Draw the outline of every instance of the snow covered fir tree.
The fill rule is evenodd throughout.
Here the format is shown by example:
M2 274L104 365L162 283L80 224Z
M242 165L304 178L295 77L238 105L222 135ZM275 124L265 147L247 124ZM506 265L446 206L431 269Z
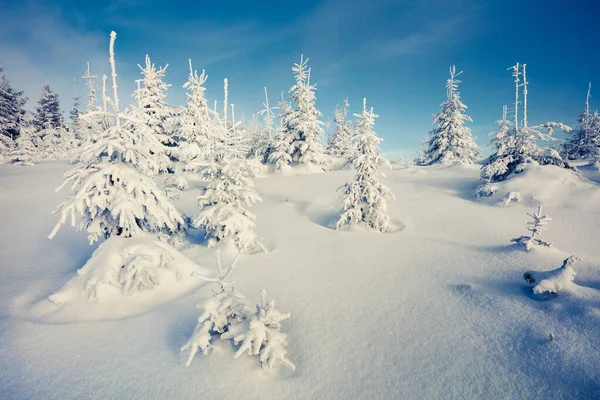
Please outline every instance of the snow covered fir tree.
M251 250L258 247L264 249L255 232L255 215L248 210L250 206L261 199L254 189L254 185L252 181L240 166L241 161L229 156L224 156L216 163L212 172L213 178L208 184L203 195L198 197L199 212L192 221L193 226L203 230L208 241L208 246L213 247L219 244L231 243L240 250Z
M35 113L34 124L38 130L51 129L58 129L62 124L62 113L61 113L59 100L57 94L51 90L50 86L47 84L42 87L42 92L39 98Z
M292 106L290 110L282 115L283 136L288 144L288 151L292 164L301 164L322 170L327 168L327 159L321 142L324 134L323 122L318 119L323 115L315 108L315 98L316 85L310 83L311 72L307 65L309 59L302 56L300 62L294 65L293 70L296 82L290 89Z
M342 106L336 108L334 121L335 123L335 130L329 138L328 149L329 154L340 157L345 157L351 150L351 142L353 134L353 129L352 122L345 119L347 118L349 103L347 99L345 99Z
M458 90L458 85L461 81L456 78L463 72L456 73L456 69L454 65L450 69L450 77L447 81L447 101L441 104L441 111L432 116L434 123L439 126L430 132L426 139L422 155L418 162L423 165L430 165L438 163L446 164L457 163L471 164L481 159L482 154L473 137L469 128L465 126L465 122L472 122L471 118L464 113L467 107L460 99L460 94Z
M178 153L180 161L184 163L185 170L198 171L211 161L212 154L215 147L216 137L221 130L216 121L214 111L209 108L205 94L206 89L204 85L208 77L203 69L200 75L193 69L191 60L189 60L190 74L187 81L183 86L187 91L187 103L180 111L178 134L180 138Z
M73 190L70 198L58 206L59 220L49 237L54 237L61 225L70 220L72 225L79 230L86 229L90 243L112 236L132 237L147 232L159 234L166 238L184 228L184 221L180 213L151 179L162 170L160 160L156 155L162 145L158 136L148 129L136 129L133 120L120 111L118 98L114 49L116 33L112 32L110 43L110 61L112 72L113 98L111 104L114 110L104 116L110 121L103 131L94 132L97 137L97 142L88 142L80 151L80 163L66 174L66 179L61 187L68 186Z
M35 129L30 119L25 118L21 123L20 130L18 138L14 141L14 145L7 155L6 160L7 163L24 166L29 166L34 165L37 161L37 149L34 143Z
M174 157L175 155L172 149L176 144L172 134L173 130L171 126L175 112L174 108L168 105L166 102L167 91L170 85L166 84L163 80L168 66L157 68L151 61L150 57L146 55L144 66L138 65L144 78L138 82L139 87L134 94L137 101L137 107L132 107L130 113L134 118L134 126L136 130L146 130L157 136L158 141L164 145L152 150L160 161L160 171L167 171L170 166L170 162L169 157Z
M377 175L380 167L390 167L389 162L379 154L378 146L382 139L378 137L373 130L375 120L378 116L374 114L373 109L367 110L366 97L363 101L363 110L361 114L354 114L357 118L356 131L351 144L355 150L349 157L346 162L355 172L355 181L345 184L341 189L344 203L341 215L335 224L336 229L344 229L357 224L364 224L379 232L389 232L393 229L387 212L387 198L395 198L391 191L379 181Z
M24 92L15 90L11 85L2 68L0 68L0 133L2 141L6 145L17 139L20 133L21 126L24 121L26 113L24 107L27 101L27 97L24 97Z

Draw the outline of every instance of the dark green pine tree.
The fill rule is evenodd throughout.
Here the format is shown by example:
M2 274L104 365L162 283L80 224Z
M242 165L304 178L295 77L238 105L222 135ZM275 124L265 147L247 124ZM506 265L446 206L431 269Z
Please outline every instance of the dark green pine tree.
M3 73L3 69L0 67L0 134L1 134L13 140L17 139L19 135L20 129L25 117L25 111L24 107L27 101L27 98L23 96L23 91L16 91L12 88L8 79Z
M61 115L58 95L51 90L47 84L42 88L42 92L39 100L34 119L34 124L38 130L47 129L55 129L61 126L62 115Z

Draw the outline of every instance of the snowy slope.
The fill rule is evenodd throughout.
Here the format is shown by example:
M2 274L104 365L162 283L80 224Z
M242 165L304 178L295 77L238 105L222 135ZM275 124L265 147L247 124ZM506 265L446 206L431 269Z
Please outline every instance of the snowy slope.
M56 220L50 213L66 194L53 192L68 165L48 163L28 168L0 166L0 220L5 228L0 233L0 397L8 399L41 398L49 399L220 398L272 399L507 398L600 398L600 249L598 245L600 189L595 183L574 178L566 171L544 168L515 178L506 189L520 192L523 199L504 208L501 197L475 199L479 166L427 167L392 170L384 181L398 198L388 206L395 231L385 235L362 230L341 233L328 227L341 205L336 189L352 176L345 171L293 176L269 176L255 181L263 201L251 208L257 215L257 229L270 252L241 256L233 276L237 289L252 301L258 301L262 287L291 318L281 324L289 340L288 355L296 365L296 371L263 372L254 358L245 356L234 361L232 347L224 343L210 356L198 356L189 368L184 367L186 355L178 352L193 331L199 313L194 304L213 294L207 285L198 285L200 290L132 316L64 323L37 316L34 306L63 285L95 250L87 244L86 235L65 227L53 242L45 239ZM572 253L584 260L575 266L577 288L545 302L534 296L523 278L523 272L554 270ZM554 247L526 252L508 242L526 232L527 214L541 202L552 219L544 236ZM205 268L215 268L214 251L206 248L199 233L191 235L198 244L185 246L182 253ZM178 204L189 216L196 212L197 182L192 181L192 189L184 193Z

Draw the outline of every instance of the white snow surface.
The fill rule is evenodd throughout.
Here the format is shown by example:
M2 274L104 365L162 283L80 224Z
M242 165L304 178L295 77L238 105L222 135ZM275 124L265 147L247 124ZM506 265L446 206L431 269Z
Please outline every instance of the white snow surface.
M48 301L48 296L66 288L81 294L81 287L70 282L98 246L88 246L85 234L65 226L52 242L46 238L56 221L51 212L68 194L55 191L69 165L61 162L44 162L33 167L0 166L0 310L0 399L218 399L387 399L480 398L583 399L600 398L600 307L599 186L572 176L570 172L551 167L535 168L510 180L503 189L521 193L522 200L504 208L501 196L476 200L480 164L393 169L382 182L398 196L388 209L395 231L380 234L369 230L337 231L328 228L343 206L335 190L352 177L350 170L296 175L271 175L254 181L263 202L255 205L256 231L270 251L241 256L231 278L253 304L264 287L280 309L292 314L285 324L287 355L297 369L262 370L250 355L234 359L235 349L228 342L185 367L186 354L179 351L192 334L199 315L195 305L213 295L214 283L192 283L183 290L175 290L176 280L170 283L168 298L151 297L134 306L126 301L143 297L144 291L127 296L118 291L113 308L100 308L101 300L74 313ZM577 295L562 291L558 297L540 302L523 279L523 271L552 271L571 253L583 259L576 267ZM539 204L554 218L545 236L555 247L525 253L508 242L524 225L524 215ZM188 244L170 254L183 260L177 266L216 273L214 249L207 249L202 232L192 231ZM201 182L190 179L190 186L176 203L188 215L194 215ZM127 313L119 309L129 303Z

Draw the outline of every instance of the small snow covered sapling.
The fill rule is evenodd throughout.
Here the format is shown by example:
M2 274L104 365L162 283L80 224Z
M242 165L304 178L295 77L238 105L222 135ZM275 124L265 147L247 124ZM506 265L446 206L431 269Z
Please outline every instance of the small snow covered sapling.
M199 350L206 356L211 349L213 342L229 330L232 323L241 323L248 312L249 306L248 302L244 296L235 291L224 291L198 305L203 311L199 318L196 326L192 335L185 345L181 349L181 351L190 350L186 364L188 368Z
M198 320L197 324L191 337L180 351L189 350L186 366L190 366L196 354L200 351L205 355L210 351L214 342L219 339L232 340L235 344L242 343L233 357L237 358L246 351L251 355L258 355L262 368L266 366L272 369L279 363L294 371L295 365L285 356L287 352L284 346L287 346L286 335L280 332L280 322L290 317L289 313L285 314L280 312L275 308L274 301L266 302L266 291L262 290L261 304L256 306L256 313L252 310L247 299L233 288L234 282L226 280L234 268L241 251L237 255L227 270L223 272L220 260L220 251L216 251L219 274L217 278L197 276L205 281L218 283L220 290L213 297L198 305L203 311ZM227 287L232 287L228 292Z
M535 285L532 289L534 294L554 294L570 285L573 281L576 274L572 267L577 262L582 260L575 256L571 256L564 260L562 266L559 268L551 271L537 272L528 272L524 274L524 278L528 284Z
M260 361L261 367L268 367L272 370L278 362L291 370L295 370L295 365L286 357L287 335L280 331L281 326L280 322L289 318L291 313L282 313L275 308L274 300L266 301L266 290L263 289L261 293L261 304L257 305L257 309L255 313L249 316L243 321L231 327L229 331L220 336L224 339L232 339L235 344L242 343L233 357L237 358L245 352L251 355L257 355Z
M230 325L234 322L241 322L248 313L251 312L248 302L242 294L236 292L233 288L229 291L225 290L229 287L233 287L234 282L227 280L228 276L232 273L241 252L240 250L237 255L226 271L223 272L220 256L220 249L216 253L218 272L218 277L214 278L194 274L194 276L208 282L213 282L219 285L220 291L206 301L196 306L204 311L198 319L197 324L192 335L185 345L180 350L182 351L189 350L186 366L190 366L196 354L200 351L206 356L211 349L213 342L218 339L220 335L228 331Z
M503 201L503 204L505 208L509 206L512 201L516 201L517 202L521 200L521 198L520 193L516 192L511 192L507 194Z
M540 239L539 237L546 228L548 223L552 219L545 215L542 214L542 205L540 205L535 213L528 214L533 220L527 223L528 227L527 229L531 232L530 236L523 235L520 237L511 239L511 242L524 245L527 251L531 250L532 246L541 246L550 247L551 243Z

